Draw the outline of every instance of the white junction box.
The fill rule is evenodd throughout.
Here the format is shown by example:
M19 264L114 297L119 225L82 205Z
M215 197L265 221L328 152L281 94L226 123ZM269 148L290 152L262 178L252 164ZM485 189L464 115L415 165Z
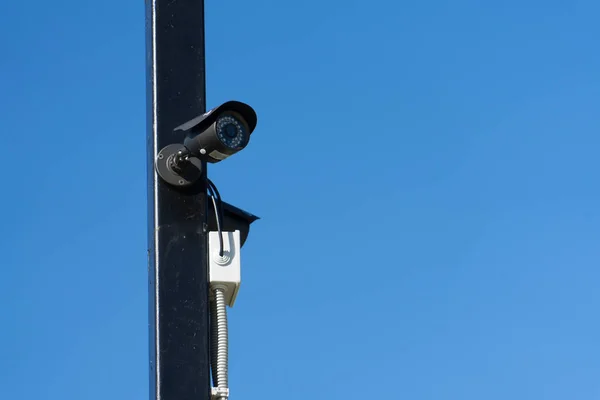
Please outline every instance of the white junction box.
M223 240L223 256L219 256L220 248L219 232L209 231L209 280L212 287L219 286L225 289L225 299L228 306L232 307L236 299L241 281L241 273L240 250L241 246L240 233L238 230L231 232L222 232Z

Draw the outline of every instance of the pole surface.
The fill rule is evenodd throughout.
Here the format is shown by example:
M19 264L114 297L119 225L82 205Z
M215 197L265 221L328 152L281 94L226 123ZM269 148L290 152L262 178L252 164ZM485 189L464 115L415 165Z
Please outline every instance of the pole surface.
M206 221L207 199L204 178L196 187L183 192L164 183L155 172L154 161L158 151L168 144L183 142L183 138L173 132L174 128L205 111L204 0L146 0L147 88L148 109L147 139L148 189L149 294L150 400L210 400L209 336Z

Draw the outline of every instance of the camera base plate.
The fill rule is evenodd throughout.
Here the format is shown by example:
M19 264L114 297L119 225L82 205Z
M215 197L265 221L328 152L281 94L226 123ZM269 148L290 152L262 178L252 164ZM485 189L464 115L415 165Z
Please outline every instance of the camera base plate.
M155 160L155 168L158 174L164 181L173 186L182 187L190 186L200 179L202 175L202 164L201 160L195 157L191 157L182 165L180 165L180 170L174 170L174 160L179 151L188 151L182 144L170 144L160 150Z

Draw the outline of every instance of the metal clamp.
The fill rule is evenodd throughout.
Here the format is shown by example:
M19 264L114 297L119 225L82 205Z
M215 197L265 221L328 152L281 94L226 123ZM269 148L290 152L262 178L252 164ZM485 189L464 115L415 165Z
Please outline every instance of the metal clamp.
M211 390L211 398L215 400L225 399L225 400L229 398L229 388L215 387L214 386Z

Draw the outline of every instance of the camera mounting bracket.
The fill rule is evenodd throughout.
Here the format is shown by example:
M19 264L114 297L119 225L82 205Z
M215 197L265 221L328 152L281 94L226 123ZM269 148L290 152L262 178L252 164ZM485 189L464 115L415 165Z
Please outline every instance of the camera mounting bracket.
M174 186L181 187L186 187L192 185L202 177L202 161L194 156L190 155L186 147L182 144L170 144L161 149L155 159L155 167L158 174L164 181Z

